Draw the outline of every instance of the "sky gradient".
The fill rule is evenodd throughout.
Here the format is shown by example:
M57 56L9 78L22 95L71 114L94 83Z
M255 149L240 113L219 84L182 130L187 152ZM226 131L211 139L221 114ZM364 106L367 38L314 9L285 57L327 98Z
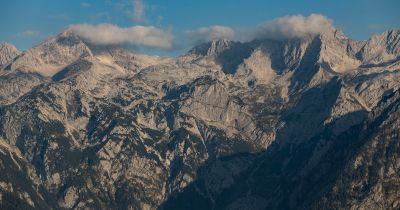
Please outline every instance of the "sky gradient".
M396 0L293 0L270 1L266 0L205 0L199 1L177 0L159 1L153 0L84 0L1 0L0 5L1 10L0 15L0 42L8 42L13 44L23 51L39 43L47 38L60 32L71 25L84 24L94 25L107 23L120 27L132 27L138 25L153 26L173 35L174 42L179 43L177 48L166 50L160 50L138 49L150 53L155 53L167 55L177 55L190 48L189 42L184 41L188 31L216 25L237 28L253 27L267 21L290 15L301 15L320 14L332 20L335 27L343 31L348 37L359 40L366 39L375 33L380 33L388 29L400 27L400 1Z

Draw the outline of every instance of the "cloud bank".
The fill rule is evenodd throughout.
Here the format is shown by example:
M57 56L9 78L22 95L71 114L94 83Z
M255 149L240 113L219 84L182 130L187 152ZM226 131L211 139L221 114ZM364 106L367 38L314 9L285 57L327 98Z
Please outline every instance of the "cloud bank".
M244 41L251 41L257 39L280 39L303 38L323 33L334 29L332 21L323 15L317 14L312 14L308 16L299 15L287 16L268 21L253 27L239 28L235 29L225 26L218 25L200 28L193 30L189 30L185 32L187 39L193 43L206 42L217 39L224 39Z
M164 50L171 49L173 44L173 35L168 31L163 30L152 26L135 26L124 28L119 27L115 25L109 24L92 25L86 24L82 24L78 25L74 25L70 27L71 31L87 41L94 44L105 45L110 45L127 44L144 47L164 49Z
M323 15L316 14L312 14L308 16L297 15L291 16L287 16L263 23L257 26L253 27L235 29L225 26L219 25L215 25L207 27L203 27L192 30L185 31L186 41L192 44L198 44L202 42L206 42L219 39L223 39L245 41L250 41L256 39L280 39L303 38L308 36L312 36L329 31L334 29L332 21ZM86 24L80 24L69 27L73 32L90 43L101 45L112 45L127 44L141 47L154 48L166 50L171 50L174 46L172 33L154 26L144 26L120 27L115 25L109 24L92 25ZM138 11L137 18L144 14ZM27 32L25 36L33 35ZM140 4L141 0L134 0Z
M186 35L188 39L192 42L196 43L201 42L205 42L214 40L219 39L227 39L231 40L235 38L235 31L231 28L226 26L214 25L215 26L205 27L200 28L193 30L189 30L185 32Z
M254 30L254 34L249 36L251 39L270 38L275 39L302 38L319 34L333 29L332 21L326 17L322 15L316 14L312 14L307 17L301 15L287 16L270 21L260 25Z

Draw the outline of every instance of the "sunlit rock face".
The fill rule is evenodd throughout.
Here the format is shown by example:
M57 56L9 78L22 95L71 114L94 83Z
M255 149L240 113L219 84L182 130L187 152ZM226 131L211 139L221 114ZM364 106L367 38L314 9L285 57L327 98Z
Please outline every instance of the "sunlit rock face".
M67 30L35 47L21 53L9 44L0 46L0 169L0 208L79 209L295 209L399 209L399 126L398 117L400 65L399 30L391 30L365 41L355 41L334 30L325 33L301 38L279 39L260 39L243 43L226 40L216 40L196 46L186 54L176 58L141 55L116 47L94 46Z
M9 63L10 62L20 54L20 53L16 47L8 43L0 43L0 67L1 67Z

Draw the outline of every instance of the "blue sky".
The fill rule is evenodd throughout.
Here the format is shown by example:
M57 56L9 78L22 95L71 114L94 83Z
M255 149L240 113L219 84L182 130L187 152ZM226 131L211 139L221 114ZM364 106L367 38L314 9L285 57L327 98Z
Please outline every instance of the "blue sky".
M0 7L0 42L9 42L23 50L38 44L49 36L56 34L71 25L82 24L95 24L108 23L123 28L137 25L152 26L173 34L175 44L184 40L188 30L195 30L201 27L206 27L216 25L239 28L253 27L264 22L288 15L302 15L307 16L314 13L323 15L332 20L335 27L341 29L349 37L355 39L366 39L374 33L380 33L387 29L400 27L400 1L396 0L283 0L276 1L262 0L204 0L200 1L188 0L101 0L0 0ZM156 50L161 54L178 54L190 47L187 43L183 41L175 50ZM145 47L144 51L152 52Z

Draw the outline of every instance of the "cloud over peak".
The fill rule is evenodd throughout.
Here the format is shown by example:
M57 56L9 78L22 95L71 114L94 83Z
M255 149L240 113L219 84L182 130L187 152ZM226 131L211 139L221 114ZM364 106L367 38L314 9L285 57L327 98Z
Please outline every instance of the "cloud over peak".
M302 38L319 34L326 32L333 29L332 21L326 17L322 15L318 14L312 14L308 16L299 15L289 16L282 17L271 21L266 22L262 24L257 27L254 34L252 38L268 38L277 39L298 38Z
M144 47L164 49L166 50L172 48L173 39L173 35L169 32L153 26L134 26L125 28L110 24L88 25L90 24L80 24L78 25L74 25L69 28L73 31L72 32L89 42L94 44L105 45L111 45L126 44Z
M255 39L282 39L303 38L327 32L334 29L332 21L323 15L316 14L312 14L308 16L298 15L281 17L258 25L253 27L234 29L226 26L216 25L189 30L185 31L186 39L187 43L195 44L220 39L247 41L251 41ZM153 26L143 26L121 27L111 24L101 24L97 25L79 24L70 27L73 32L90 43L101 45L113 45L126 44L135 46L168 50L173 49L173 34L169 31Z
M334 27L331 20L324 16L319 14L312 14L308 16L299 15L287 16L268 21L253 27L239 28L233 29L226 26L217 25L190 30L185 32L187 39L193 43L205 42L218 39L223 39L247 41L251 41L255 39L281 39L304 38L308 36L312 36L326 32L334 29Z
M227 39L231 40L235 38L235 33L233 29L229 27L225 26L215 25L213 26L207 27L203 27L193 30L189 30L185 32L188 39L191 41L196 43L201 42L205 42L220 39Z

